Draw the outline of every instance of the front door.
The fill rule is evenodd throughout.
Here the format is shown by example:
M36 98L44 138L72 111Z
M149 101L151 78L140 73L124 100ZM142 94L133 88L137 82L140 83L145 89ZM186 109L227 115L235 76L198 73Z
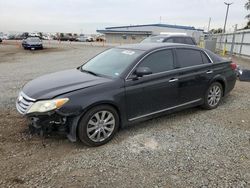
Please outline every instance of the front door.
M177 104L178 94L178 74L176 69L175 71L173 51L169 49L165 50L162 50L152 53L143 59L134 70L138 67L146 67L151 68L152 74L142 77L135 79L129 79L125 81L126 101L126 109L129 121L134 120L145 117L152 114L163 111L168 108L172 107Z

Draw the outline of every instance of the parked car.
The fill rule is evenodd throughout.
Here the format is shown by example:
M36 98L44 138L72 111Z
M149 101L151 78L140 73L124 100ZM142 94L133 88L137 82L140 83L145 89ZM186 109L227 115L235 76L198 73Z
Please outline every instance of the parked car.
M96 37L96 41L99 42L105 42L106 40L105 36L103 35L99 35Z
M76 40L80 42L93 42L94 41L93 37L89 36L81 36L76 39Z
M193 45L197 45L197 44L194 38L191 37L183 34L167 34L163 35L151 36L147 38L140 42L143 43L166 43L164 42L171 43L177 43Z
M43 35L42 38L44 40L53 40L53 37L49 35Z
M0 39L3 40L4 34L5 33L0 32Z
M27 32L23 32L25 33L16 34L15 36L15 40L23 40L28 38L29 37L29 33Z
M42 40L38 37L28 37L28 38L23 40L22 45L24 49L29 49L33 50L38 49L43 49L43 45Z
M3 35L2 40L8 40L9 38L8 34L4 34L4 37Z
M8 40L15 40L15 35L13 34L9 34L8 36Z
M2 40L0 37L0 42L1 44Z
M29 82L23 87L17 99L16 107L19 112L30 119L32 123L31 128L38 131L47 132L55 130L66 132L68 137L72 141L79 139L84 143L91 146L98 146L106 143L112 139L119 128L138 122L154 118L158 116L187 108L201 105L206 109L213 109L218 106L223 96L226 96L234 87L236 81L235 64L228 60L223 59L209 51L195 46L167 43L151 44L134 44L112 48L107 50L96 56L83 65L75 69L67 70L54 73L43 76Z
M76 37L72 36L64 35L66 36L59 37L59 40L62 41L77 41Z

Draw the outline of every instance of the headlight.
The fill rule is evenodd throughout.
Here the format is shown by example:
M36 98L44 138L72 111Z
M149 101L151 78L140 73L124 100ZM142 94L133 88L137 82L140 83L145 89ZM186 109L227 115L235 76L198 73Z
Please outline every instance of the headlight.
M67 98L61 98L63 99L59 99L47 100L35 102L28 111L27 113L41 112L40 113L51 111L57 109L61 107L67 102L70 100Z

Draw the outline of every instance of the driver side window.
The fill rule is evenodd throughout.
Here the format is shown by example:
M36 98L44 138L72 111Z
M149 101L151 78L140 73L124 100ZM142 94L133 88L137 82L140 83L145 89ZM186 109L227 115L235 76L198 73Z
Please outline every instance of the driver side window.
M149 55L144 59L142 61L139 65L138 67L147 67L151 70L153 74L171 70L174 69L174 61L173 54L172 50L162 50L153 53Z

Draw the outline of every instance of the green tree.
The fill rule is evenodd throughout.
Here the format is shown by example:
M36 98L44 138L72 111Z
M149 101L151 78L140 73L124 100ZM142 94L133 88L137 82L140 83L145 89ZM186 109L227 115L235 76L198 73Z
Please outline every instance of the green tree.
M249 29L250 27L250 19L247 23L247 25L243 28L245 29Z
M244 6L246 10L248 10L249 12L250 8L250 0L248 0L245 4L245 6ZM246 18L249 19L250 18L250 14L246 15Z
M250 14L249 14L244 17L247 19L248 19L247 25L243 28L245 29L249 29L250 27ZM250 11L250 0L248 0L245 4L245 6L244 6L246 10Z
M216 29L213 29L208 32L215 34L220 33L222 33L223 30L220 28Z

